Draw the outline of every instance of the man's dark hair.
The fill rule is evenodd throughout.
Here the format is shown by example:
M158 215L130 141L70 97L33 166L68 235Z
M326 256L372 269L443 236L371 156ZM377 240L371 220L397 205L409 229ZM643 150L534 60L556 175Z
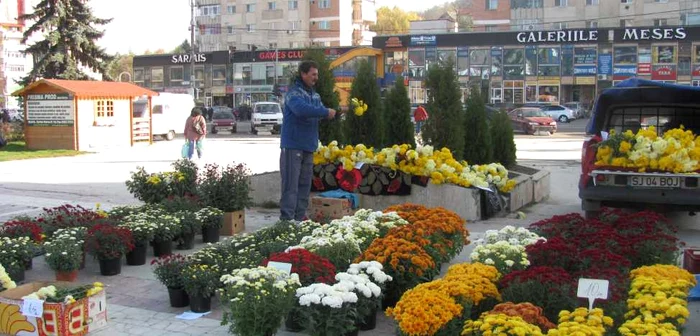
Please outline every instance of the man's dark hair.
M313 68L318 69L319 67L317 63L315 61L311 60L303 60L299 65L299 76L303 73L307 73Z
M191 117L194 117L202 115L202 111L201 108L197 107L193 107L191 111Z

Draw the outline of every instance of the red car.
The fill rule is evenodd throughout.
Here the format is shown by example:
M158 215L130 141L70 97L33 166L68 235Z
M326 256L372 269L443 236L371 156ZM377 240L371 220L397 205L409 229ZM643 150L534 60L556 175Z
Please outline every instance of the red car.
M524 107L522 108L517 108L507 113L511 119L514 131L521 131L527 134L535 134L539 131L546 131L553 135L557 130L557 122L539 108L529 107Z
M211 133L216 134L220 131L230 131L232 134L237 132L237 122L232 110L219 110L214 112L212 120Z

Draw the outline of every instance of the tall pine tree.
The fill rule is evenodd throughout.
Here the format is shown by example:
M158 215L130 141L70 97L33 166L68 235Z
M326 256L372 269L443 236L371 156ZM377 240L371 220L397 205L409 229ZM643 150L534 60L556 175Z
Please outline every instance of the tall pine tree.
M505 111L500 111L495 114L490 122L490 129L493 147L493 161L503 164L507 168L514 166L516 162L516 146L514 140L514 134L511 120Z
M415 127L411 120L411 108L410 101L403 77L398 77L393 88L389 93L385 101L384 126L385 136L384 138L386 146L391 146L395 144L408 144L415 148Z
M345 120L343 134L344 132L346 143L352 145L363 144L369 147L380 148L383 144L383 123L382 112L383 108L376 76L369 62L364 60L359 62L355 77L352 84L351 93L351 98L356 98L367 104L368 108L362 116L355 115L353 105L349 102L350 111L344 115Z
M431 145L437 149L445 147L449 148L457 160L461 159L463 154L465 135L464 120L464 113L461 101L461 93L456 73L454 69L454 59L450 58L445 64L433 65L428 69L426 84L428 90L428 98L427 111L429 116L422 131L423 143Z
M303 56L303 60L314 60L318 65L319 77L315 88L321 99L325 107L339 110L340 101L339 94L335 89L335 78L330 68L331 62L327 58L323 50L317 48L307 50ZM337 140L340 144L344 143L342 133L342 123L339 115L332 120L322 119L319 126L319 140L325 145L332 141Z
M493 151L491 139L491 131L489 126L485 108L485 103L481 95L479 87L473 87L470 91L467 101L466 116L463 126L470 131L465 134L464 158L470 164L484 164L491 163L493 159Z
M87 75L82 71L81 67L87 68L102 75L104 80L112 80L107 69L113 57L106 52L104 48L97 46L96 41L105 34L94 26L108 24L112 19L102 19L94 17L87 1L83 0L41 0L34 8L34 12L22 16L21 18L35 23L27 29L23 36L22 43L26 43L31 36L38 33L43 35L43 39L29 46L25 52L32 55L34 59L34 66L29 74L20 80L17 84L26 85L40 78L53 79L88 79Z

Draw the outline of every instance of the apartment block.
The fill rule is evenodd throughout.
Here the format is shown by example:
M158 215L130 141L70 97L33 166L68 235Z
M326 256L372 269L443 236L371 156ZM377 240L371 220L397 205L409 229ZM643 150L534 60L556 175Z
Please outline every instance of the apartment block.
M473 27L475 31L506 31L511 29L511 1L507 0L476 0L478 1L473 1L466 7L460 9L460 15L469 15L472 20Z
M38 0L16 0L12 1L4 1L0 2L0 32L2 35L0 42L0 62L2 65L2 70L0 74L0 106L5 107L18 107L17 97L11 97L11 93L21 88L16 82L30 72L33 66L33 58L29 55L25 55L24 51L26 47L21 41L25 29L29 23L18 18L24 14L32 11Z
M374 0L196 0L196 40L200 52L209 52L234 48L238 50L265 49L303 48L315 45L325 46L356 45L370 45L374 34L369 31L369 25L376 23L376 9Z

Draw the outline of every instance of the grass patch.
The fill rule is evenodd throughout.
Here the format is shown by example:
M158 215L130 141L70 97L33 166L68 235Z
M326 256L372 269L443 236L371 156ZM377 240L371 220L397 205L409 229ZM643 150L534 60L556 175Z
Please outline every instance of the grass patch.
M10 142L0 150L0 162L5 161L24 160L29 159L74 156L85 153L80 151L59 149L55 150L35 150L27 149L25 142Z

